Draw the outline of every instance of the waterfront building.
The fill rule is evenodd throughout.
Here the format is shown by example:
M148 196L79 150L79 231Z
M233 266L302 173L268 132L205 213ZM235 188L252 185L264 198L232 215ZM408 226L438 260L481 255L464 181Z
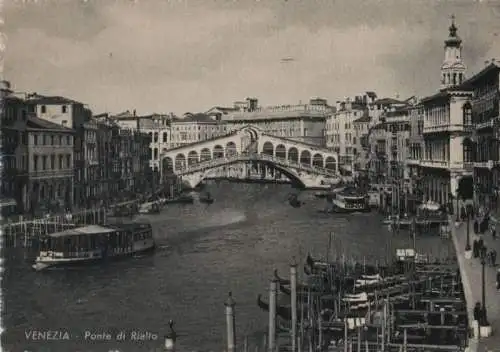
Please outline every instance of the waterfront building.
M2 195L16 200L18 213L25 213L38 214L48 211L61 210L65 207L71 207L73 202L74 170L73 166L74 130L68 127L39 118L34 114L32 105L26 100L7 93L4 97L4 113L2 117L2 148L4 171L2 178ZM9 90L10 86L4 85L5 90Z
M444 61L441 67L441 83L443 89L434 95L422 99L422 105L424 112L423 135L424 150L423 157L420 163L424 200L431 200L441 204L445 204L452 200L450 196L456 197L457 193L466 198L471 198L472 180L472 166L473 156L472 147L469 142L472 131L472 107L470 102L473 94L465 85L461 84L465 78L465 66L461 57L462 42L457 33L457 29L453 18L449 31L449 37L445 40Z
M410 123L410 116L411 106L407 106L397 108L387 111L382 115L385 123L386 138L387 164L388 168L387 175L390 179L397 180L404 180L409 181L409 171L405 164L408 157L409 145Z
M353 138L356 143L355 147L358 152L353 164L355 170L360 170L367 171L369 167L370 159L370 155L366 149L368 132L372 124L373 118L369 116L369 112L365 110L363 116L353 121L354 132L354 136Z
M478 73L470 78L462 84L463 89L468 89L473 93L470 100L471 111L467 105L465 118L473 120L468 122L468 124L472 123L474 129L470 138L464 141L464 160L473 160L474 195L477 201L481 203L491 201L493 195L497 194L500 186L500 121L500 117L499 113L500 109L500 65L494 58L489 62L485 62L486 66Z
M224 121L215 119L206 113L194 113L196 114L186 113L183 118L172 117L170 124L170 143L168 149L180 147L185 145L210 139L227 134L232 130L232 126Z
M327 141L326 146L339 154L339 163L349 170L361 151L361 138L357 137L354 122L363 116L367 115L368 109L367 103L357 96L353 101L349 98L342 102L337 102L336 107L336 111L327 119L325 132Z
M89 119L81 125L77 127L75 137L75 147L74 151L75 163L75 206L88 208L99 203L102 198L100 183L102 177L101 173L102 167L99 163L99 158L97 141L99 126L99 122L93 119Z
M419 164L421 159L423 159L424 151L423 126L424 124L424 113L423 106L420 102L410 107L410 117L409 146L408 155L406 161L406 167L408 171L410 180L410 189L413 191L418 188L418 183L421 177Z
M213 107L205 113L212 119L219 122L222 127L221 133L228 133L239 129L247 125L253 125L260 128L267 133L277 136L305 143L325 146L325 124L328 117L335 109L327 104L327 100L320 98L316 98L310 99L309 104L286 105L263 107L259 106L257 98L247 98L245 102L235 102L233 108Z

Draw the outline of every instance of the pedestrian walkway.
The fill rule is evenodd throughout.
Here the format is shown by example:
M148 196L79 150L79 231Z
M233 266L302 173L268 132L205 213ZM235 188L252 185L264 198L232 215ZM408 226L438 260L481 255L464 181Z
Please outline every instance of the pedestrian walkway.
M457 226L452 226L452 235L461 272L465 295L467 302L467 307L469 319L469 325L472 326L473 316L473 309L476 302L481 302L482 296L482 267L479 258L466 259L464 254L466 243L466 223L461 223ZM492 328L492 336L478 340L470 339L469 344L471 352L500 352L500 293L496 288L496 268L487 265L485 269L485 294L488 320ZM493 240L490 233L488 232L482 236L488 250L495 249L500 254L500 239ZM471 220L470 231L470 241L471 247L475 237ZM455 224L454 218L450 223Z

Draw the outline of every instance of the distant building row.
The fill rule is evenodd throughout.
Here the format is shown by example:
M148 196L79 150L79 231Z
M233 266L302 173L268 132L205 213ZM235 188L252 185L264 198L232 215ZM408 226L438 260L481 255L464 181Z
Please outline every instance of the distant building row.
M149 171L149 150L150 140L147 134L125 130L113 122L93 119L91 111L82 103L62 97L51 97L34 94L20 96L13 93L8 82L3 81L1 88L3 107L1 131L2 178L1 191L4 198L15 202L18 213L27 213L36 214L41 212L63 210L64 208L89 207L116 196L134 193L144 193L149 186L146 176Z

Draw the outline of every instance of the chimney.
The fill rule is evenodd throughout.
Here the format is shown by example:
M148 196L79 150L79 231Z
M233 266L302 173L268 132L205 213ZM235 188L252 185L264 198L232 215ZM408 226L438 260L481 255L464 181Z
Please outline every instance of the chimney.
M136 117L136 111L134 108L133 112L133 116Z

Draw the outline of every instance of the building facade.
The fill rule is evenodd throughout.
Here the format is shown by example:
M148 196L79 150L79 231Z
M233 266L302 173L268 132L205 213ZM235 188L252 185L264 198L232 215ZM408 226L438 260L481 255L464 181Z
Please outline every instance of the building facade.
M207 111L206 114L215 121L219 121L222 128L221 133L227 133L241 128L247 125L253 125L261 129L265 132L273 135L290 139L305 143L325 146L325 124L328 117L335 109L329 105L325 99L317 98L310 99L309 104L287 105L263 107L259 106L257 98L247 98L246 102L236 102L232 108L215 107Z
M4 100L4 113L2 117L2 151L7 157L4 162L5 169L2 182L2 194L16 200L18 213L30 213L35 216L49 211L61 210L71 207L73 200L74 174L73 160L74 130L64 126L37 118L32 112L32 107L29 101L12 96L6 96Z
M481 203L490 203L494 195L498 195L500 184L500 118L499 114L500 108L500 65L493 59L485 68L462 84L463 88L472 91L470 102L472 110L470 115L465 116L472 119L472 124L474 128L471 137L464 142L464 159L474 161L473 168L474 188L475 200Z

